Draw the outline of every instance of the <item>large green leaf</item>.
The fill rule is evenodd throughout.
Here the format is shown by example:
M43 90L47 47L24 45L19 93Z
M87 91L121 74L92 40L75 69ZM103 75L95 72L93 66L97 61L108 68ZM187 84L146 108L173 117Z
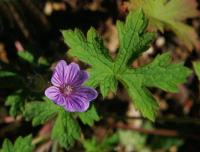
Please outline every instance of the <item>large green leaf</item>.
M87 34L87 38L86 39L82 32L77 29L74 31L71 30L63 31L63 35L66 43L69 45L70 49L69 54L73 56L77 57L82 61L90 65L91 67L89 70L90 76L89 80L86 84L93 87L100 87L100 90L103 96L104 97L108 95L109 91L116 92L117 86L118 81L122 82L127 90L130 96L133 100L135 107L140 110L143 115L151 120L155 119L156 110L159 108L157 103L149 91L147 87L157 87L167 91L173 92L177 91L176 85L180 83L185 82L186 78L190 73L189 69L183 66L183 64L170 64L171 58L169 54L164 54L156 57L156 59L151 63L140 68L135 69L130 67L130 62L132 62L143 52L149 47L150 43L154 37L154 33L150 33L146 32L146 28L148 24L147 18L143 14L142 9L134 12L130 12L126 19L125 23L120 21L117 22L117 26L120 46L119 51L115 59L111 59L108 53L108 51L104 46L101 38L93 28L90 29Z

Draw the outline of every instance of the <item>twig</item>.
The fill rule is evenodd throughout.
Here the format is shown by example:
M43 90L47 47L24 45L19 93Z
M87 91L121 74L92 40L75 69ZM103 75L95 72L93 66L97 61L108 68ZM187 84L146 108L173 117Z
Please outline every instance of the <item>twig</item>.
M43 135L41 137L41 135L33 139L32 144L35 145L39 143L44 141L45 140L49 139L50 138L50 134L47 134Z
M114 125L111 127L115 128L118 128L126 130L133 130L141 133L155 135L166 136L170 137L174 137L178 136L178 135L177 131L173 130L161 129L148 129L135 127L127 125L123 125L121 124L119 125Z
M163 117L158 117L156 118L156 122L169 122L182 123L186 123L191 124L200 125L200 119L193 118L181 117L176 117L162 116ZM116 117L122 120L127 119L143 120L149 120L143 117L125 117L113 116Z
M121 125L111 125L112 128L118 128L126 130L131 130L146 134L155 135L170 137L183 137L190 138L196 140L200 140L200 137L195 135L187 134L182 134L179 132L175 130L161 129L148 129L135 127L123 124L119 124Z
M54 140L51 152L57 152L58 150L58 143L59 142L55 141Z

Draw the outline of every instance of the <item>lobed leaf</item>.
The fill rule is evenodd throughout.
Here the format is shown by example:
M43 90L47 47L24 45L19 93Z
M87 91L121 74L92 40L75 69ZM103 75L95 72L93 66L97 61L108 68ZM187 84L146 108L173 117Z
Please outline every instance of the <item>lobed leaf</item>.
M54 117L56 118L51 135L52 139L53 139L59 143L61 147L68 149L74 144L75 140L79 138L80 136L80 130L79 125L75 119L74 119L70 113L66 112L63 108L58 106L51 101L46 98L43 98L46 100L42 102L36 101L30 102L25 105L25 110L24 115L27 121L28 120L32 119L32 121L33 126L43 124Z
M92 139L88 139L83 141L83 145L85 149L86 152L108 152L113 150L116 145L119 141L119 139L118 134L114 134L111 136L106 136L100 143L94 136Z
M13 117L18 116L16 115L22 112L23 101L23 98L21 94L20 95L20 90L15 93L10 95L6 98L5 104L6 106L10 106L9 114L12 116L15 116Z
M9 141L11 140L6 139L4 140L2 148L0 151L1 152L32 152L34 148L35 147L31 144L32 140L32 136L30 135L23 138L24 137L18 137L14 144L14 145Z
M24 115L26 119L27 120L31 120L32 118L32 125L35 126L42 124L43 124L48 121L48 120L52 118L57 114L59 107L52 102L53 101L47 100L45 102L35 101L30 102L25 105L25 108Z
M197 8L198 4L196 0L129 0L128 7L131 10L143 9L149 20L149 27L150 29L164 31L164 29L171 29L177 36L187 48L191 50L194 47L196 47L199 41L197 33L196 33L194 28L184 23L185 20L189 18L199 17L200 13Z
M68 149L74 144L75 140L75 139L79 139L80 135L80 130L79 125L76 120L72 117L70 113L68 113L63 109L62 108L59 112L58 116L54 125L53 130L51 135L52 139L53 139L59 142L60 146L65 148Z
M10 140L6 139L5 139L2 146L2 149L0 149L0 152L14 152L14 146L12 144Z
M82 124L86 124L90 126L94 126L93 125L95 121L99 121L100 119L100 118L97 112L95 107L93 106L85 112L78 113L79 115L80 120L84 123Z
M149 47L150 43L153 39L155 35L153 34L155 33L148 33L146 32L146 28L148 24L148 21L144 14L141 10L134 12L130 12L128 16L127 17L126 22L124 23L120 21L117 22L117 27L118 31L120 48L119 47L119 52L115 61L115 66L116 70L117 70L121 69L121 65L126 66L130 60L132 60L131 61L135 59L144 51Z
M119 40L120 44L119 51L115 59L111 59L108 54L108 52L103 45L103 43L100 37L94 29L92 28L88 31L87 40L84 36L79 30L75 29L75 31L69 30L63 31L63 35L66 43L71 47L69 54L73 56L78 57L81 61L85 62L91 66L89 70L90 76L89 81L85 84L94 87L100 87L101 94L105 97L111 91L115 93L117 89L118 80L122 83L128 91L129 95L133 99L135 107L146 117L153 121L155 118L156 112L158 108L158 104L151 94L147 88L150 87L157 87L162 89L166 91L175 92L177 91L177 84L185 82L187 76L191 73L188 68L184 67L182 63L174 64L170 64L171 58L169 54L165 54L157 56L155 60L151 63L144 66L140 68L131 68L129 64L138 57L141 53L147 49L154 37L154 33L149 33L145 32L148 22L141 9L134 12L130 12L126 19L125 23L118 21L117 25L119 36Z

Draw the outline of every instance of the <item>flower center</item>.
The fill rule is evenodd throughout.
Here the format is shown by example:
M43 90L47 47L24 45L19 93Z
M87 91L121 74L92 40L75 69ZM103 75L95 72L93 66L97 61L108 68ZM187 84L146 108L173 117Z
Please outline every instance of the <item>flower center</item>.
M68 85L66 86L62 89L62 93L65 95L70 95L73 90L73 87L72 87Z

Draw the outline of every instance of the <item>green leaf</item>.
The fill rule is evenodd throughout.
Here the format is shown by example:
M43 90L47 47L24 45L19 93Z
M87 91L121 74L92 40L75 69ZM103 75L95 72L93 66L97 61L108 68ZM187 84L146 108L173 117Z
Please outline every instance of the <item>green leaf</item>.
M118 142L119 138L118 140L118 135L116 134L114 134L110 136L106 136L101 142L97 141L97 140L94 136L92 139L88 139L83 141L83 145L85 149L86 152L109 152L113 150L115 146Z
M197 8L198 4L196 0L190 1L192 0L129 0L128 7L131 10L143 9L149 20L149 28L151 29L163 31L165 29L171 29L178 37L186 47L191 50L195 45L196 47L198 42L199 42L197 33L196 33L194 28L193 27L188 25L183 22L184 21L189 18L199 17L200 12L199 12Z
M48 66L50 65L47 59L43 57L41 57L38 59L38 63L39 65Z
M200 61L195 61L197 62L193 62L193 64L194 70L197 76L199 81L200 81Z
M153 62L136 70L136 73L139 75L143 75L143 86L152 87L157 87L166 91L172 92L176 92L178 91L177 84L179 84L187 81L186 76L190 75L192 71L189 69L183 66L183 63L171 64L171 57L169 53L164 53L164 54L156 56L156 57Z
M132 131L130 130L126 130L118 129L117 131L119 138L119 143L124 146L125 150L125 151L129 151L146 152L152 152L152 150L148 148L150 147L148 145L147 147L148 141L148 135L137 132ZM143 125L139 127L141 127L145 129L154 129L151 127L153 127L151 123L148 121L147 121L140 125Z
M87 38L85 38L82 32L77 29L74 31L71 30L63 31L63 34L65 41L69 46L71 48L69 52L70 55L77 57L82 61L90 65L92 67L88 70L90 74L89 81L85 84L94 87L100 87L101 94L105 97L111 91L115 93L117 89L118 80L124 85L133 101L135 106L144 116L153 121L155 118L156 112L158 108L158 104L149 91L147 87L157 87L162 89L166 91L175 92L177 91L177 84L185 82L186 78L191 72L188 68L184 67L182 63L175 64L171 64L171 58L169 54L158 55L155 60L151 63L144 66L140 68L135 69L130 67L130 63L134 60L143 52L149 47L150 43L154 37L154 33L147 33L146 29L148 22L141 10L138 10L134 12L130 12L126 19L125 23L120 21L117 22L117 26L120 44L119 51L115 59L111 59L111 58L108 54L108 50L104 46L101 38L93 28L90 29L87 34Z
M173 92L177 92L178 90L176 85L182 82L186 82L186 76L188 76L191 72L188 68L184 67L182 63L178 64L170 64L171 56L167 53L165 53L165 54L157 56L152 63L135 70L130 70L130 69L126 71L121 75L121 79L123 83L127 86L129 94L134 100L134 104L136 108L140 110L144 116L148 116L149 120L154 120L156 114L156 110L158 107L158 105L155 100L147 89L147 87L157 87L166 91Z
M54 126L51 137L55 140L59 142L60 145L65 148L68 149L74 144L75 140L80 138L80 128L76 120L72 117L70 113L68 113L63 109L62 108L59 112L58 116L54 125Z
M35 147L31 144L32 140L32 136L30 135L23 138L24 137L18 137L14 144L14 145L9 141L11 140L6 139L4 140L2 148L0 151L1 152L32 152L34 148Z
M93 67L89 70L90 74L90 78L86 85L95 87L99 86L103 97L107 96L109 91L116 92L117 88L117 78L119 71L123 71L125 66L129 59L136 57L149 46L149 42L153 39L154 35L153 33L145 33L145 28L147 24L147 21L144 15L141 11L137 11L139 12L129 14L125 26L122 22L118 22L118 27L121 47L117 58L115 63L108 54L108 50L104 46L101 37L97 33L94 28L90 29L87 34L87 40L84 36L81 31L77 29L73 32L72 30L64 31L63 35L66 42L71 48L70 52L69 50L70 55L78 57L81 60L91 65ZM132 21L131 18L136 18L136 20ZM132 28L129 27L134 27Z
M14 148L10 140L6 139L5 139L2 146L2 149L0 149L0 152L14 152Z
M97 112L95 107L93 106L85 112L83 112L79 113L79 116L80 120L84 123L82 124L86 124L90 126L94 126L93 125L95 121L99 121L100 119L100 118Z
M16 115L22 112L21 108L22 110L23 102L23 98L21 94L21 91L20 90L15 93L10 95L6 98L5 105L10 106L9 114L12 116L15 116L13 117L18 116Z
M28 136L27 136L23 138L21 137L17 138L17 140L15 142L14 146L15 152L23 152L21 151L26 152L32 152L34 147L31 143L32 141L32 136L30 135Z
M46 98L43 99L46 100L42 102L36 101L30 102L25 105L25 110L24 115L27 121L28 120L32 119L32 121L33 126L34 126L41 124L43 124L50 120L50 119L54 118L56 119L53 128L51 135L52 139L57 140L60 145L60 146L65 148L68 149L73 145L76 139L79 139L80 135L80 129L79 125L75 119L73 118L71 114L67 112L61 107L53 103L53 102Z
M31 120L32 118L32 122L33 126L34 126L38 125L43 124L49 120L50 119L57 115L59 109L60 108L51 101L47 99L46 100L45 102L35 101L30 102L25 105L25 108L24 115L26 119L27 120Z
M17 52L19 57L25 61L31 63L35 62L34 61L34 57L30 52L26 51L19 51Z
M146 150L146 145L147 135L142 134L137 132L134 132L129 130L125 131L127 130L118 130L119 140L120 140L120 144L124 146L126 150L132 151L136 151L143 152L145 148Z
M5 77L12 77L17 76L17 74L13 72L9 71L0 71L0 78Z
M65 31L64 30L63 35L68 44L71 48L70 54L74 56L76 56L83 61L92 65L92 68L90 72L90 78L91 78L87 83L87 85L92 86L94 87L99 85L103 96L107 96L109 89L110 91L110 85L107 84L114 84L111 82L116 79L114 76L113 70L112 70L114 65L111 58L109 57L107 49L103 46L103 42L101 38L97 34L94 28L91 28L88 32L87 37L87 41L81 31L77 30L76 28L74 32L70 30L69 31ZM100 70L93 70L97 68ZM84 51L87 50L89 51Z
M145 32L146 28L148 24L147 18L146 18L141 10L134 12L130 12L128 16L127 17L126 22L124 23L120 21L117 22L117 27L119 35L119 41L120 45L119 52L116 59L115 64L115 69L117 70L121 69L122 70L124 69L119 67L123 66L126 66L128 62L133 60L137 58L140 54L148 48L150 43L153 39L155 35L153 34L155 33L149 33Z

